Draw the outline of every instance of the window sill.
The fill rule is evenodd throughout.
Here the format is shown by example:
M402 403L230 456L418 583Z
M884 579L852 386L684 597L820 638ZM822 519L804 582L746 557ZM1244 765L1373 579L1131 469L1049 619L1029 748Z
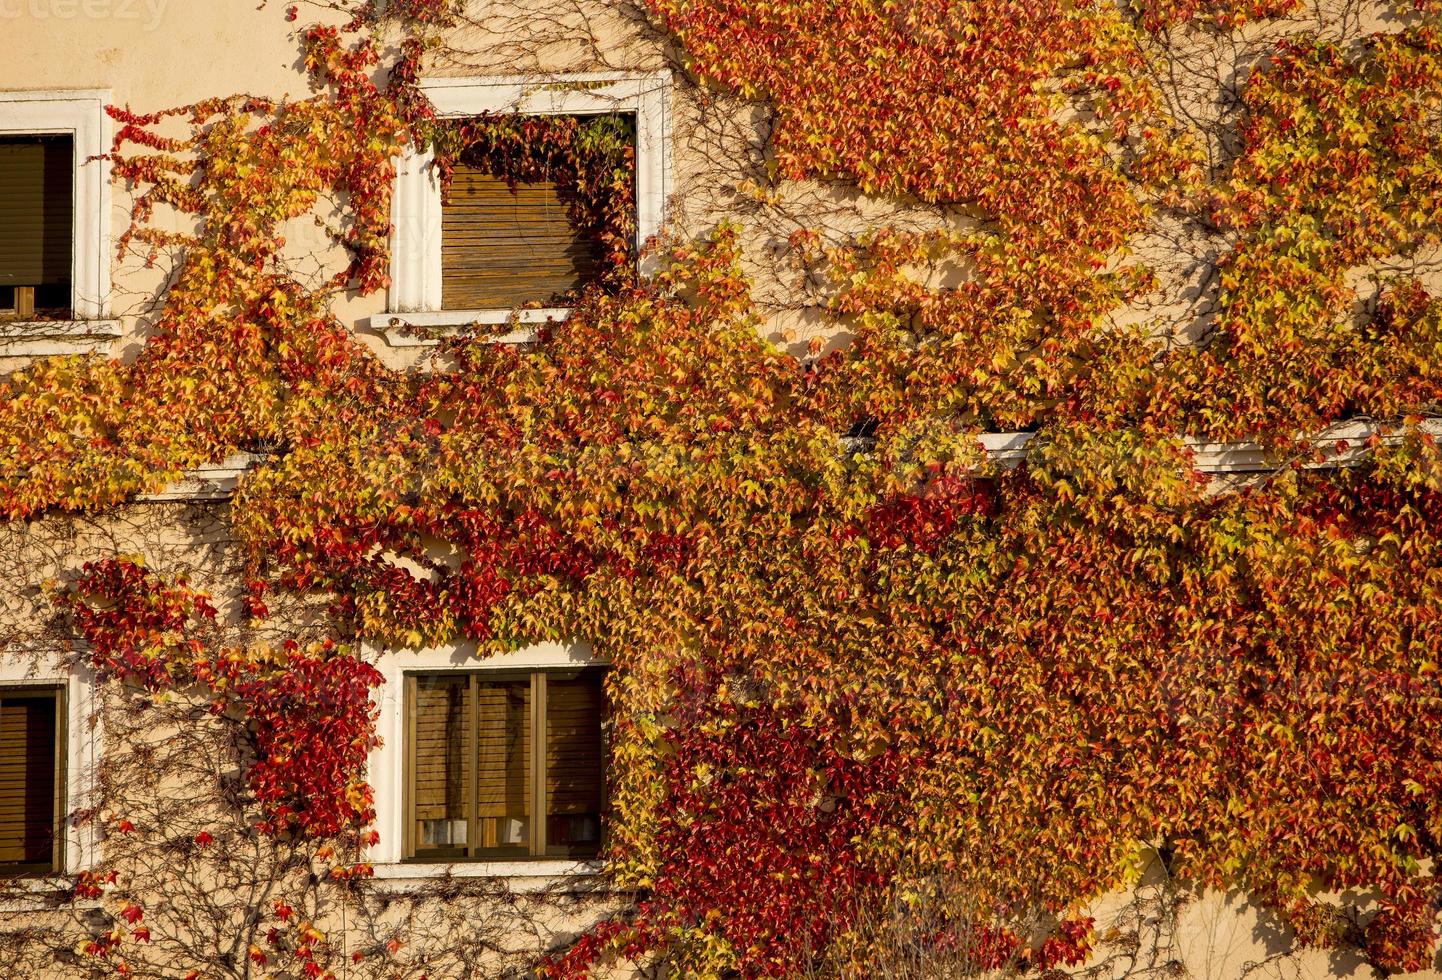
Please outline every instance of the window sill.
M135 500L148 503L216 501L232 497L240 479L248 472L264 463L267 457L255 453L238 452L217 463L204 466L186 472L181 479L160 491L138 495Z
M602 862L566 859L528 861L482 861L447 864L413 863L378 864L374 866L374 877L378 881L416 888L424 887L444 878L474 881L485 881L500 885L513 892L576 891L592 892L606 890L601 876L604 866Z
M67 877L52 874L23 877L0 878L0 914L32 913L53 910L62 906L73 906L72 901L73 880Z
M534 326L550 321L563 322L571 315L569 308L545 308L522 310L456 310L388 313L368 318L367 327L382 334L388 346L402 348L436 346L438 339L416 335L411 329L420 329L444 336L454 336L470 326L497 326L511 324L515 327L511 332L495 337L493 342L507 344L522 344L534 342L537 336Z
M27 356L42 356L106 352L121 335L119 320L99 319L95 320L17 321L0 321L0 357Z

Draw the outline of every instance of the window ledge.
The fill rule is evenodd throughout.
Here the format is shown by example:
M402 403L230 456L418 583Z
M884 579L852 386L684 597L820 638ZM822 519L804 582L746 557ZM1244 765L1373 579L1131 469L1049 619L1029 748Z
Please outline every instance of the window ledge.
M433 884L441 879L482 880L501 885L514 892L536 892L560 890L591 891L605 890L602 877L603 862L556 859L531 861L483 861L448 864L408 863L377 864L373 867L375 880L418 889Z
M264 462L265 457L254 453L238 452L217 463L187 471L180 480L157 492L139 495L136 499L141 502L211 501L227 499L232 496L241 477L247 472Z
M119 321L111 319L91 320L23 321L0 321L0 356L43 356L100 352L107 351L122 334Z
M495 343L522 344L535 342L537 335L533 325L564 321L570 317L570 308L544 308L523 310L476 310L395 312L369 317L367 327L382 334L388 346L402 348L435 346L439 341L431 337L419 336L411 330L418 329L433 332L442 336L453 336L470 326L497 326L510 324L516 327L511 332L494 338Z
M0 879L0 914L9 914L47 911L62 906L72 906L73 879L56 875L41 875L43 876Z
M1299 459L1304 469L1326 469L1362 465L1371 455L1371 441L1375 438L1387 445L1396 445L1400 440L1400 426L1361 419L1336 422L1316 435L1296 437L1290 456ZM1218 443L1187 435L1180 441L1192 453L1196 471L1214 474L1274 473L1285 464L1288 453L1253 442ZM1032 433L987 433L978 437L991 459L1010 469L1020 465L1027 457L1027 445L1033 437ZM1434 438L1442 437L1442 418L1423 419L1417 429Z

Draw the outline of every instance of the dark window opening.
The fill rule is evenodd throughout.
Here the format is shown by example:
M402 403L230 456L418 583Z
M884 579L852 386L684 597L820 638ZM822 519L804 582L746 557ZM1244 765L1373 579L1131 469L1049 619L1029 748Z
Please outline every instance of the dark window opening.
M74 207L74 152L72 136L0 136L0 317L15 319L57 319L71 316Z
M39 688L0 688L0 876L53 872L61 868L60 818L63 808L64 769L62 748L64 733L64 694L59 687Z

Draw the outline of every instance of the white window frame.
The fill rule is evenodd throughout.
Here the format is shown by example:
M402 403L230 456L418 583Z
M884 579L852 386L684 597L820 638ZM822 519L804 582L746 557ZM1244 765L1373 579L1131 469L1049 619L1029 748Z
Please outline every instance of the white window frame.
M72 305L74 321L8 321L0 324L0 357L77 353L108 349L120 333L118 322L110 319L110 162L102 157L110 151L111 125L104 107L112 101L109 90L49 90L41 91L0 91L0 135L71 135L75 157L72 239Z
M0 658L0 691L6 688L51 686L64 688L66 699L65 791L64 812L56 815L63 828L63 877L72 877L94 867L98 853L98 837L94 821L86 821L75 827L68 819L70 814L88 808L92 799L104 733L97 713L98 690L96 675L86 665L64 663L65 655L53 652L27 652L22 650ZM0 893L43 892L66 886L53 876L8 880L0 879ZM8 904L0 899L0 912Z
M443 119L500 113L532 115L594 115L620 113L634 115L636 132L637 245L643 245L662 230L671 182L670 119L671 73L667 71L638 75L614 73L561 74L541 77L439 78L423 80L420 87ZM524 325L565 319L570 310L562 308L516 311L508 309L446 310L442 308L442 200L432 152L410 149L398 161L392 210L391 275L387 315L371 318L369 325L383 333L391 346L423 346L431 341L404 335L406 326L450 330L474 324L498 325L516 321L522 328L506 339L522 342L534 336Z
M406 673L472 672L493 670L503 672L605 665L586 644L544 643L480 659L473 643L415 651L366 649L367 656L385 679L377 695L379 745L368 757L368 778L374 792L378 843L367 850L366 858L374 868L376 878L400 884L424 882L443 875L461 878L503 878L515 891L538 891L566 882L576 884L598 875L603 863L595 860L551 859L508 861L427 862L404 859L406 735L404 681Z

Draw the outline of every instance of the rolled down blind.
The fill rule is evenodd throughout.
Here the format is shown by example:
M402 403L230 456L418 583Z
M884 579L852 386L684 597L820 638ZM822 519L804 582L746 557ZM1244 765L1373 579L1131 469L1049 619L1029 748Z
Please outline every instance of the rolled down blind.
M548 302L559 295L574 291L596 279L604 257L597 241L576 231L570 224L567 206L555 184L548 182L518 184L514 189L504 180L474 167L459 164L455 169L448 199L443 207L442 276L442 304L447 309L508 309L534 302Z
M470 804L470 714L468 677L421 678L415 691L414 802L414 838L417 850L460 848L466 846Z
M73 225L73 139L69 136L36 136L32 137L0 137L0 287L31 287L67 284L71 281Z
M7 696L0 692L0 872L9 867L53 866L55 855L56 800L58 779L57 766L57 719L58 693L29 693Z
M600 842L600 819L604 804L604 745L602 727L605 705L601 671L590 671L574 679L553 678L549 681L546 726L547 843L573 853L597 850Z
M497 826L498 839L491 840L492 829L485 822L507 819L524 824L530 812L528 791L531 773L530 731L531 685L529 680L502 683L484 682L478 685L480 701L478 751L478 815L482 821L480 846L523 842L525 837L515 840L517 827Z

